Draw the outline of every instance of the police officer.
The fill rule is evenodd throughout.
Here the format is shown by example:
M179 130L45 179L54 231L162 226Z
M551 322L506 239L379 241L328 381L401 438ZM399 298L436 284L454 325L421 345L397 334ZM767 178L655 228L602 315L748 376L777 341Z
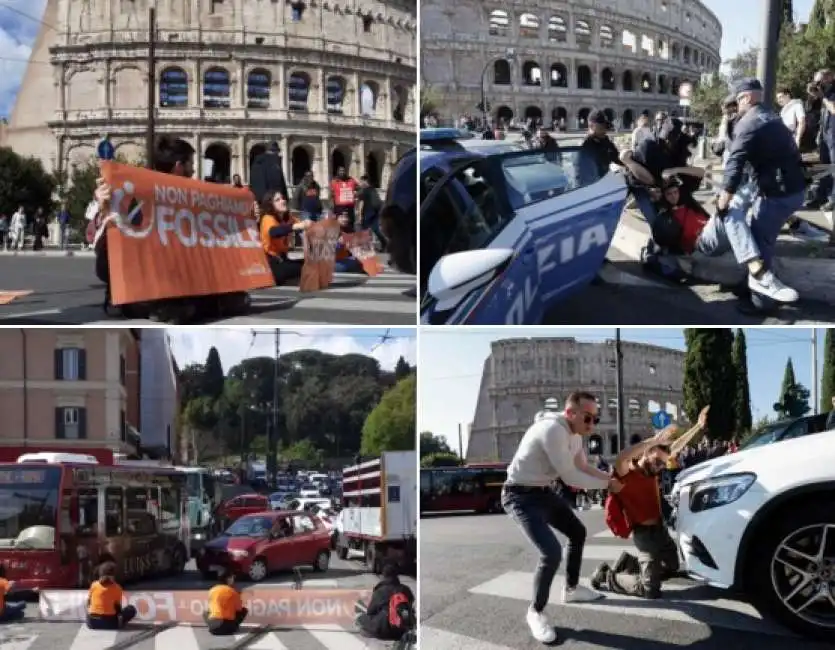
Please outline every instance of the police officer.
M603 111L594 110L588 117L588 132L581 145L579 155L582 184L587 185L603 177L608 173L611 163L623 167L618 149L608 136L608 131L613 127Z
M746 266L748 271L748 288L753 293L765 296L777 302L788 303L797 301L799 297L797 291L781 282L772 271L776 242L781 228L803 204L805 184L800 155L791 133L786 129L780 117L762 106L763 88L758 79L744 79L734 84L740 118L736 126L717 203L717 213L721 218L723 227L716 230L717 236L725 237L738 262ZM746 168L750 173L750 183L742 183ZM753 210L750 227L746 221L747 213L752 206Z

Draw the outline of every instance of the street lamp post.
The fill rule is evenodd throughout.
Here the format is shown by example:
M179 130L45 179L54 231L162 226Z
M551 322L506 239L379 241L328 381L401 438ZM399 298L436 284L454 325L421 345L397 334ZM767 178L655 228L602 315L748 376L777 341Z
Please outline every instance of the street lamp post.
M150 0L148 12L148 28L149 32L148 43L148 99L146 145L146 165L148 169L154 169L155 137L155 116L156 94L156 48L157 28L155 0Z
M490 67L498 59L492 58L488 58L481 75L481 102L483 122L486 129L488 122L487 100L486 87L486 81L487 73ZM512 61L515 57L515 50L508 48L503 56L498 60Z
M779 34L781 25L783 1L779 0L768 0L764 3L766 11L762 25L762 45L759 56L758 65L758 75L764 88L763 103L770 109L773 105L775 93Z

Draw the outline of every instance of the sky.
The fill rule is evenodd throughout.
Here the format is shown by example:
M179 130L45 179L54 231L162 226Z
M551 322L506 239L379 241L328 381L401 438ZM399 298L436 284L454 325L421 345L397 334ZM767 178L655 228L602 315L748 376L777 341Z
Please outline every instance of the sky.
M392 370L401 355L412 365L416 365L417 354L414 328L317 328L282 328L280 342L281 354L304 349L314 349L337 355L353 353L366 354L377 359L383 369ZM245 358L264 356L274 356L275 344L274 330L258 329L207 327L193 328L181 327L168 330L173 354L179 366L183 367L191 363L204 363L211 347L217 348L225 372Z
M46 0L0 0L0 70L0 117L8 117L12 110L15 96L25 70L25 61L29 56L32 44L39 28ZM753 45L759 45L763 10L767 0L702 0L718 17L723 26L722 59L726 60ZM814 0L794 0L794 9L797 21L806 22ZM45 73L49 73L48 67L43 65Z
M451 448L457 450L458 444L457 434L459 423L463 425L465 453L467 425L472 422L484 363L490 352L490 342L506 338L574 337L582 341L601 341L615 338L615 328L531 328L482 328L466 331L423 329L420 336L420 368L418 374L418 411L419 430L445 436ZM748 352L748 365L753 421L765 416L774 417L773 405L777 400L787 359L791 356L797 380L809 389L812 382L812 329L788 328L745 328ZM621 328L622 340L656 345L684 350L684 331L679 328ZM822 367L823 330L818 330L818 367Z

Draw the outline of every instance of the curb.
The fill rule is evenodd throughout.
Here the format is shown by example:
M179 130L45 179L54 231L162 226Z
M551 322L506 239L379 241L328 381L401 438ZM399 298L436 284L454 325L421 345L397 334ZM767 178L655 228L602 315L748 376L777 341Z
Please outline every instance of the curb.
M835 265L831 259L811 259L784 257L777 259L775 271L780 279L800 293L801 298L835 304ZM730 252L720 257L712 258L697 254L687 257L676 257L684 270L700 281L712 284L733 285L745 280L746 272L739 266ZM640 261L642 249L648 240L650 230L646 222L624 212L610 245L631 260Z

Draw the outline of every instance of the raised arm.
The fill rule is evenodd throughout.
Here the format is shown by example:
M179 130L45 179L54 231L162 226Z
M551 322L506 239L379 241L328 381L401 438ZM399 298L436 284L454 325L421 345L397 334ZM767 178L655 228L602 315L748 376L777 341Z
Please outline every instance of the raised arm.
M692 441L695 436L703 431L706 427L708 413L710 407L706 406L700 413L698 419L697 424L676 440L671 447L670 454L675 457Z
M576 454L572 452L569 431L556 420L543 420L536 424L547 427L543 437L543 443L546 454L552 466L564 482L572 487L580 489L606 489L609 482L609 476L593 476L579 469L576 464Z

